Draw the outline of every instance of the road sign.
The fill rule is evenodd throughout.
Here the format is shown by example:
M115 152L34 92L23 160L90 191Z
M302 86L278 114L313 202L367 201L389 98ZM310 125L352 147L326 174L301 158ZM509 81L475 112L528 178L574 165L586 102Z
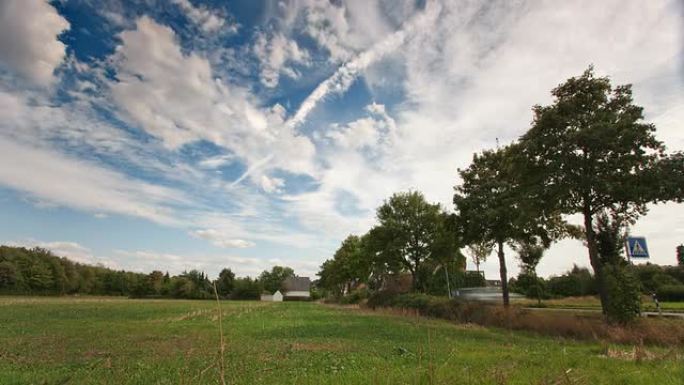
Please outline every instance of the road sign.
M631 258L649 258L649 254L645 237L627 237L627 252Z

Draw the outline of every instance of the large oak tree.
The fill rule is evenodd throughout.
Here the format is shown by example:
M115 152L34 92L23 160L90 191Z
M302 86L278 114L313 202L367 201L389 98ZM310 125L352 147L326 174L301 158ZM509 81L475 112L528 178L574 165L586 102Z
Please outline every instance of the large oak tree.
M544 213L580 214L583 218L583 230L591 265L599 283L602 305L605 312L607 300L604 285L604 265L601 260L596 233L596 217L605 213L622 225L631 223L647 212L647 203L682 199L682 174L684 170L681 153L668 156L662 143L654 138L655 126L644 121L642 108L634 104L630 84L612 87L608 77L597 77L591 67L580 76L571 78L553 90L553 104L546 106L535 106L532 128L519 140L524 162L519 169L525 174L525 187L538 202L540 208Z

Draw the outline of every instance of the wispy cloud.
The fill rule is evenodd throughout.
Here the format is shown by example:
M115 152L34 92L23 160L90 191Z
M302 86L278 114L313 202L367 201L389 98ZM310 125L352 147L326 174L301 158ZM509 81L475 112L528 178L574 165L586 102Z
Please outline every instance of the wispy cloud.
M435 1L428 1L423 12L406 23L402 28L379 41L370 48L343 65L331 76L318 85L314 90L301 104L294 115L288 120L287 125L295 127L302 123L319 102L332 93L343 93L348 90L351 85L360 73L371 65L398 48L413 34L419 29L423 29L432 24L440 12L441 6Z

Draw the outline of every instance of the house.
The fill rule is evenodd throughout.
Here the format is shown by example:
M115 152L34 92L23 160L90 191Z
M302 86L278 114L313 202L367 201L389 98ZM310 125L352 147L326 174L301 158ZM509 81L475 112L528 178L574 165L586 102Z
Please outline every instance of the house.
M262 301L277 302L282 302L283 300L283 296L281 292L280 291L276 291L273 295L266 293L261 294L260 300Z
M286 278L283 284L284 291L284 295L287 299L298 300L306 300L310 299L310 295L311 281L308 277L303 277L295 276Z

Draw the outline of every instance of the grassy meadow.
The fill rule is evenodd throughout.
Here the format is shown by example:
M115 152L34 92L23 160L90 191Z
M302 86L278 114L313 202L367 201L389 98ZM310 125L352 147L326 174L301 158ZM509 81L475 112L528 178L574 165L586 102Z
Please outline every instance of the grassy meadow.
M639 360L634 359L634 347L559 339L394 314L333 307L312 303L225 302L221 303L223 332L225 336L224 371L226 384L662 384L684 384L684 351L650 347L638 349ZM218 314L215 301L135 300L111 298L58 298L0 297L0 384L221 384L220 374Z

